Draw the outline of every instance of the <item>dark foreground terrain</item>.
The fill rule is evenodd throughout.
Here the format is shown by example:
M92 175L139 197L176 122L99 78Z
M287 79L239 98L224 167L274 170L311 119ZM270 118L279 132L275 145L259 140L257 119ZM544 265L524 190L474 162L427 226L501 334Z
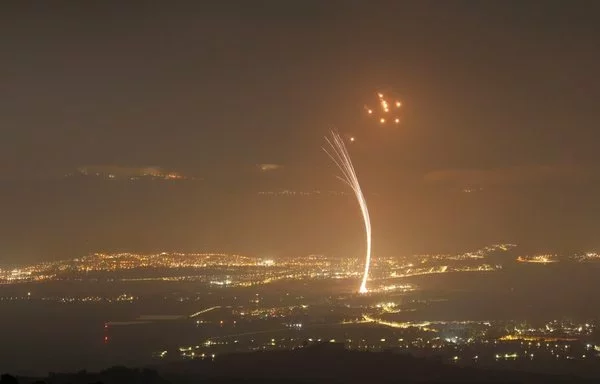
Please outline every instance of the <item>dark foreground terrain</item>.
M455 366L429 359L423 359L387 352L378 353L349 351L344 349L343 345L328 343L292 351L270 352L261 352L246 354L236 354L221 356L214 361L200 360L158 366L151 369L130 369L122 367L115 367L98 373L52 374L43 379L20 378L4 375L0 384L100 384L140 384L245 383L434 383L590 383L599 381L582 379L572 376L560 376L508 371L496 371Z

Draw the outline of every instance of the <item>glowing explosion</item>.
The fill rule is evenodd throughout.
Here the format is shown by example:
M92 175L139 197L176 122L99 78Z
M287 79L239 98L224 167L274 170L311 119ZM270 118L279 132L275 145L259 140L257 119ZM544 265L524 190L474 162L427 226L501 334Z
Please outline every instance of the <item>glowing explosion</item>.
M354 193L361 210L364 222L366 241L366 255L364 272L359 290L360 293L366 293L367 289L366 285L368 277L371 257L371 228L370 219L366 202L361 189L357 176L346 147L343 140L337 132L332 130L329 137L324 138L331 148L331 152L323 148L342 173L338 178L350 186Z
M401 102L397 100L392 103L388 101L382 93L377 93L377 108L372 108L366 105L364 107L366 111L369 116L375 118L380 124L384 125L389 123L400 124L399 110L402 106Z

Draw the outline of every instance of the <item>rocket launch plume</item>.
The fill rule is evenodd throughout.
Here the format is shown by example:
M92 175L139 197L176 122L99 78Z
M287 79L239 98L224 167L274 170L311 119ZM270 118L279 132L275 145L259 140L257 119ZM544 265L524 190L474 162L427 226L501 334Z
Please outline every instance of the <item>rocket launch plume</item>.
M368 278L371 258L371 228L370 219L366 202L363 194L354 168L349 154L342 138L337 131L332 130L329 137L324 137L330 148L323 148L323 149L343 174L337 177L350 186L354 193L360 208L363 217L366 240L366 254L364 272L359 289L360 294L368 291L366 286Z

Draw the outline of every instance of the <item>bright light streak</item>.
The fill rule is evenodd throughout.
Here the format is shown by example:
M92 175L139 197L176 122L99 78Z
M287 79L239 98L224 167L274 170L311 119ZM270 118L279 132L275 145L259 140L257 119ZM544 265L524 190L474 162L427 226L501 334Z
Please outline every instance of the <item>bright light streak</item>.
M192 318L196 317L200 315L211 311L217 309L221 308L221 306L215 306L213 307L207 308L203 310L202 310L190 315L189 317Z
M363 217L366 241L366 254L364 271L361 283L359 289L360 294L368 291L366 286L368 278L371 258L371 228L370 219L366 202L363 194L354 168L351 159L344 142L337 131L332 130L329 137L325 137L326 142L330 145L330 150L323 148L326 153L336 165L343 175L337 177L350 186L354 193L360 208Z
M420 323L406 322L399 322L387 321L372 317L363 313L363 320L375 323L393 328L399 328L404 329L412 327L416 327L421 329L425 331L430 331L437 332L434 328L430 328L431 322L425 321Z

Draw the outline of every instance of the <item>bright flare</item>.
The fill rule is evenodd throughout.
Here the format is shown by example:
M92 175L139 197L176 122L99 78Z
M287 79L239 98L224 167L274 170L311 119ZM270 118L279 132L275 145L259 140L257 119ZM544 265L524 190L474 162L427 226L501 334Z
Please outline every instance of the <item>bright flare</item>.
M380 124L384 125L390 123L400 124L400 120L398 114L399 110L402 105L401 101L397 100L392 101L388 101L382 93L377 93L378 99L377 106L373 108L372 106L366 105L364 107L368 115L372 115L378 120Z
M366 254L364 271L361 283L359 289L360 294L368 291L366 285L368 279L371 257L371 228L370 219L366 202L363 194L354 168L349 154L343 140L337 131L332 130L329 137L324 137L331 149L323 148L326 153L332 160L342 173L338 178L350 186L354 193L360 208L363 217L366 240Z
M388 112L389 107L387 101L383 100L381 102L382 109L386 112Z

